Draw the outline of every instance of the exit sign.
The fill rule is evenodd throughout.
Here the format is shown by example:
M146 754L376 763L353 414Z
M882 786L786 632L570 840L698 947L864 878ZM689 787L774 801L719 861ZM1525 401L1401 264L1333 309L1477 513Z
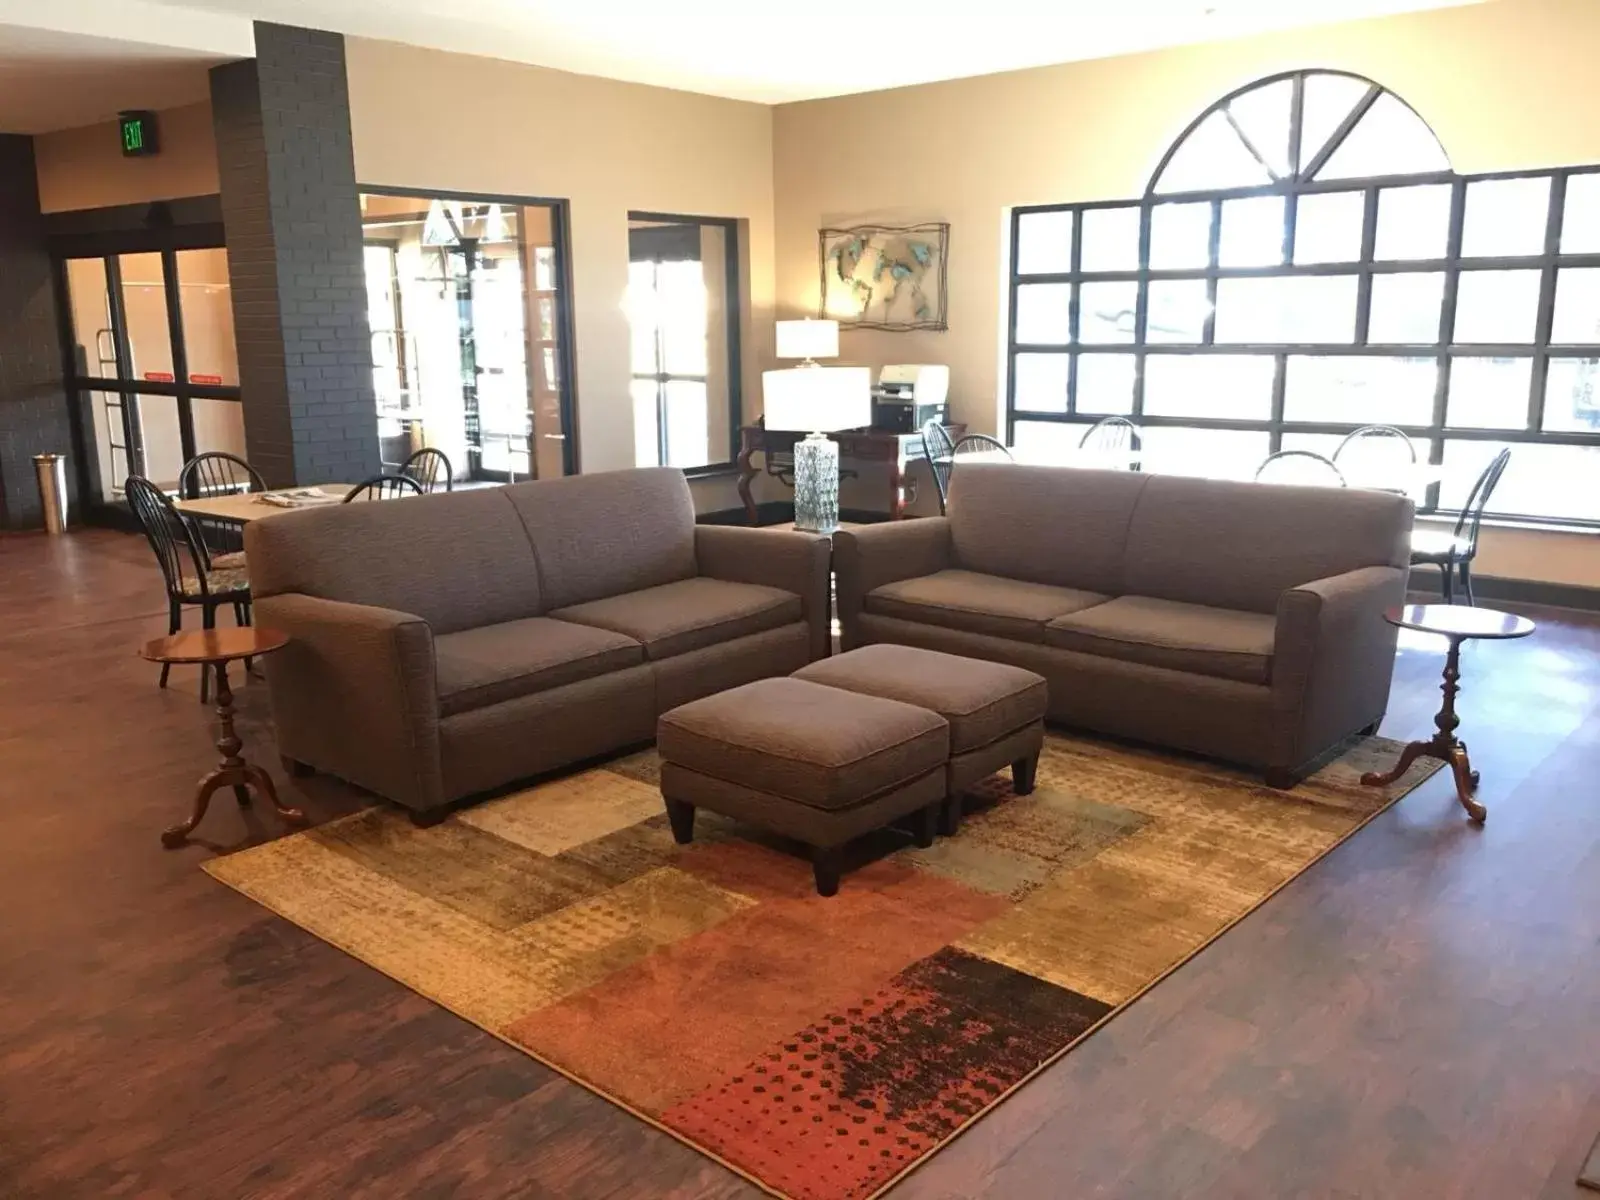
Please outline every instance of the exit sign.
M147 156L159 153L159 139L155 113L148 111L133 111L120 114L119 125L122 154L126 156Z

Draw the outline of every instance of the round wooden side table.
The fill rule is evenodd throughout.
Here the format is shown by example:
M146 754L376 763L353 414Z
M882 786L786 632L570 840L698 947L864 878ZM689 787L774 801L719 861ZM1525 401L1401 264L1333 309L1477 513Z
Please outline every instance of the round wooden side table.
M1399 628L1440 635L1449 640L1442 685L1443 705L1434 720L1438 731L1428 741L1414 741L1405 746L1394 769L1386 773L1369 772L1360 779L1365 786L1387 786L1400 778L1420 756L1440 759L1451 766L1459 801L1473 822L1483 823L1488 810L1474 797L1480 776L1470 763L1466 744L1454 735L1460 721L1454 709L1460 675L1459 664L1461 643L1469 639L1504 640L1526 637L1537 629L1534 622L1523 617L1482 608L1439 604L1435 605L1409 605L1386 610L1384 619Z
M160 840L168 849L182 845L207 812L212 795L222 787L232 786L240 806L249 806L252 786L268 801L281 819L295 825L306 823L304 812L281 804L272 780L264 770L241 757L242 743L234 728L233 697L226 672L229 662L263 656L283 648L290 640L286 633L270 629L248 627L186 632L153 640L143 646L141 657L158 664L197 665L216 674L216 712L220 726L216 747L223 757L221 763L199 782L191 818L164 831Z

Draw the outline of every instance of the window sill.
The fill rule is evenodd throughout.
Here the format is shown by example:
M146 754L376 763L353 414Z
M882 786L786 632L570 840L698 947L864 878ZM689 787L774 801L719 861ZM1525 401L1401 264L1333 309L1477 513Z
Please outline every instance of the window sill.
M1600 526L1579 526L1558 524L1533 520L1519 520L1500 518L1493 519L1486 517L1481 522L1482 528L1511 531L1591 536L1600 535ZM1429 523L1452 528L1458 515L1452 513L1421 514L1417 518L1418 523Z

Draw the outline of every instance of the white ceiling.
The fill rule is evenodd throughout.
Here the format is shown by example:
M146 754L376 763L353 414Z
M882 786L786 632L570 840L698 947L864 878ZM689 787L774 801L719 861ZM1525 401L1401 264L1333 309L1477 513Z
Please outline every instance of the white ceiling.
M812 0L805 5L774 0L184 0L0 0L0 131L30 133L96 123L128 108L159 108L201 100L207 95L206 68L253 53L252 19L270 20L771 104L832 96L1219 39L1296 26L1471 3L1485 0L925 0L915 8L899 0Z
M183 0L212 10L543 65L555 68L748 100L774 103L845 94L1232 37L1272 29L1468 3L1480 0L924 0L918 5L895 0L499 0Z

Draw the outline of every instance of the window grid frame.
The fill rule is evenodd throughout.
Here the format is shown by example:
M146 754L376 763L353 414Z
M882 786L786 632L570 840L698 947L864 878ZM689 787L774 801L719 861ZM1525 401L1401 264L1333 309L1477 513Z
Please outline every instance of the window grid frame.
M1014 442L1017 422L1089 426L1108 414L1079 412L1079 363L1085 354L1131 356L1135 367L1129 418L1145 426L1266 432L1272 453L1282 448L1284 434L1344 434L1368 421L1290 421L1284 416L1289 358L1299 356L1434 359L1436 375L1431 421L1426 425L1393 423L1426 450L1426 462L1442 465L1447 444L1477 441L1600 448L1600 426L1589 432L1545 432L1542 427L1551 359L1600 358L1600 337L1591 343L1552 343L1558 275L1562 270L1600 266L1600 253L1560 254L1569 178L1600 173L1600 164L1462 175L1451 171L1330 180L1302 179L1298 173L1273 184L1205 191L1147 192L1139 199L1017 206L1011 212L1006 403L1006 440ZM1353 276L1357 282L1355 327L1349 343L1219 342L1214 335L1218 281L1239 278L1292 278L1309 276ZM1150 355L1206 356L1221 353L1273 358L1271 403L1267 418L1164 416L1145 413L1146 364ZM1483 180L1550 179L1542 250L1536 255L1462 257L1467 188ZM1533 341L1513 343L1454 342L1460 276L1476 270L1538 270L1540 281ZM1524 423L1521 428L1456 428L1446 424L1453 361L1457 359L1528 358L1532 364ZM1446 253L1442 258L1395 260L1375 258L1379 196L1388 189L1445 183L1451 186ZM1373 343L1369 339L1373 285L1379 275L1444 274L1437 338L1432 343ZM1337 192L1363 195L1360 257L1350 262L1295 264L1299 201L1302 196ZM1285 196L1285 235L1278 265L1228 268L1220 265L1221 220L1225 201L1258 196ZM1150 268L1152 217L1158 204L1209 203L1211 216L1206 267ZM1170 280L1204 280L1209 306L1198 343L1149 342L1149 285ZM1114 271L1082 271L1083 224L1085 211L1139 209L1138 267ZM1137 284L1133 342L1082 342L1081 288L1085 283L1133 282ZM1069 342L1025 343L1016 340L1017 289L1031 284L1070 284ZM1019 269L1021 219L1032 213L1072 213L1070 271L1023 274ZM1068 356L1066 411L1033 411L1016 405L1016 359L1019 353ZM1497 511L1495 518L1532 524L1600 529L1600 520ZM1291 162L1300 157L1305 72L1296 72L1291 102ZM1191 131L1241 93L1237 92L1204 111L1165 155L1151 178L1155 181ZM1314 167L1327 161L1356 122L1347 120L1315 155ZM1420 513L1439 513L1441 484L1433 483L1419 502ZM1383 90L1375 86L1356 108L1366 112ZM1277 76L1254 83L1240 92L1282 80Z

